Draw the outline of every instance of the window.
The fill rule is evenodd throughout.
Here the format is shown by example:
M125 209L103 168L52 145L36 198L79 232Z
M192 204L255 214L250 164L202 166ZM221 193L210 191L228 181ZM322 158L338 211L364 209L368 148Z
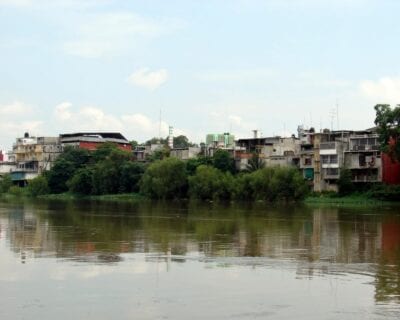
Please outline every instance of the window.
M325 170L326 175L331 176L337 176L338 174L338 168L329 168L325 169L326 171Z
M304 165L312 165L312 159L310 158L304 158Z

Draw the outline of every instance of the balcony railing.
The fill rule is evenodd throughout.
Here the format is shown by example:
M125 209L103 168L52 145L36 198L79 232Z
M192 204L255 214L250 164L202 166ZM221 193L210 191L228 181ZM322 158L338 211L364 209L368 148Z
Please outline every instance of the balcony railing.
M356 176L352 178L352 181L355 182L377 182L379 181L378 176L374 176L376 175L372 176Z
M336 143L334 142L324 142L320 144L320 149L323 150L336 149Z

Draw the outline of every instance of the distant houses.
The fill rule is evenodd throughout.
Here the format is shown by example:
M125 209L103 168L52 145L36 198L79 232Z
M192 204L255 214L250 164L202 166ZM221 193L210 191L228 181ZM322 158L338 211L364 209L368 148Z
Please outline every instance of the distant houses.
M37 137L31 136L26 132L23 137L17 138L13 146L13 151L9 153L7 162L3 161L0 164L0 176L9 173L14 183L24 187L28 181L36 177L45 171L50 170L54 162L57 158L67 146L83 148L89 150L94 150L103 143L108 142L115 143L120 149L132 152L132 147L128 140L119 133L94 132L90 133L80 133L60 134L59 137Z
M375 129L371 129L359 131L345 130L332 131L327 129L317 132L312 128L305 128L299 125L297 136L283 137L278 136L268 137L260 137L257 131L253 131L253 137L236 139L231 133L207 134L205 144L183 148L175 148L171 143L167 145L156 143L149 145L140 145L134 148L122 134L114 132L85 132L61 134L57 137L32 137L27 133L21 138L17 138L12 151L5 162L4 155L0 152L0 176L10 172L13 182L22 186L29 180L50 169L58 156L66 146L78 147L93 151L108 141L115 144L121 149L132 153L134 161L148 161L155 153L167 150L167 155L183 160L188 160L199 156L212 157L216 150L222 149L230 153L234 159L237 171L245 170L253 157L258 157L265 167L274 166L291 166L299 169L312 190L317 192L326 191L338 191L338 182L341 170L349 170L352 182L357 185L378 183L393 184L400 184L400 163L391 161L390 157L380 151L378 135Z

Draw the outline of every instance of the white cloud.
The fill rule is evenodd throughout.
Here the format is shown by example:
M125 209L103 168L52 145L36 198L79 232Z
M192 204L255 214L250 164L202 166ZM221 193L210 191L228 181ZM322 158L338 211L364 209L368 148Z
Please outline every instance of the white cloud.
M86 106L74 111L70 102L63 102L55 107L54 114L55 120L60 123L57 127L65 131L94 131L100 130L119 131L123 129L123 125L119 119L113 115L104 113L104 111L96 107Z
M133 46L138 47L141 41L157 37L168 32L176 27L173 23L162 21L157 21L132 13L120 12L122 13L112 13L91 15L87 16L85 21L75 32L76 38L68 41L64 43L64 49L67 54L91 58L96 58L108 55L117 55L122 53Z
M70 111L70 106L71 108L72 104L68 102L63 102L55 107L54 115L58 120L65 121L70 119L72 115Z
M11 145L15 138L22 136L24 132L28 132L31 134L36 134L42 131L43 126L43 122L32 118L32 113L33 107L20 101L16 101L8 104L0 104L0 150L7 150L11 149Z
M0 6L8 6L23 7L28 6L32 4L32 0L0 0Z
M0 115L3 116L14 116L23 114L30 113L32 109L31 106L30 106L18 101L15 101L10 104L4 105L0 105Z
M166 69L162 69L151 71L147 68L141 68L130 75L127 80L131 85L142 87L152 90L154 90L166 82L168 77L168 73Z
M365 96L374 100L374 103L379 103L400 104L400 77L384 77L376 81L367 80L360 82L360 90Z
M87 107L86 106L74 109L70 102L63 102L55 107L54 111L55 129L57 133L83 131L98 131L102 130L111 131L117 131L122 133L129 139L134 139L140 141L144 141L161 134L162 138L168 135L169 125L166 121L161 121L152 119L146 115L141 113L125 114L117 116L112 114L107 114L100 108L91 106ZM187 135L187 132L177 127L174 131L174 135L178 135L182 134Z

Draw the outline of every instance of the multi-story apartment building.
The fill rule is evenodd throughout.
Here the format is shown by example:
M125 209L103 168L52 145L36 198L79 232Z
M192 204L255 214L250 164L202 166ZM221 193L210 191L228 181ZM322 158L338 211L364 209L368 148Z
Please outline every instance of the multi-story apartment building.
M245 139L240 139L236 142L235 157L236 166L238 170L244 170L248 164L248 160L256 153L264 162L266 166L297 166L299 161L299 156L298 156L300 148L299 140L295 136L289 137L283 137L277 136L275 137L266 137L262 138L256 137Z
M352 172L352 180L354 183L377 182L382 182L382 172L383 168L381 158L381 153L378 139L379 135L376 133L371 131L356 131L351 134L349 138L349 147L345 152L345 162L344 166Z
M23 138L17 138L13 146L13 156L16 166L16 168L11 171L12 180L22 185L26 184L26 181L35 177L44 171L49 170L58 156L63 151L58 137L31 137L26 132Z
M378 139L379 136L374 129L359 131L342 130L332 131L326 129L321 132L316 132L312 129L305 129L299 126L300 154L299 168L302 170L304 178L308 180L312 186L314 191L338 191L338 180L340 176L340 170L347 169L351 171L352 181L357 184L368 183L393 183L392 180L396 180L387 172L400 172L397 168L400 164L393 164L387 155L381 153Z

